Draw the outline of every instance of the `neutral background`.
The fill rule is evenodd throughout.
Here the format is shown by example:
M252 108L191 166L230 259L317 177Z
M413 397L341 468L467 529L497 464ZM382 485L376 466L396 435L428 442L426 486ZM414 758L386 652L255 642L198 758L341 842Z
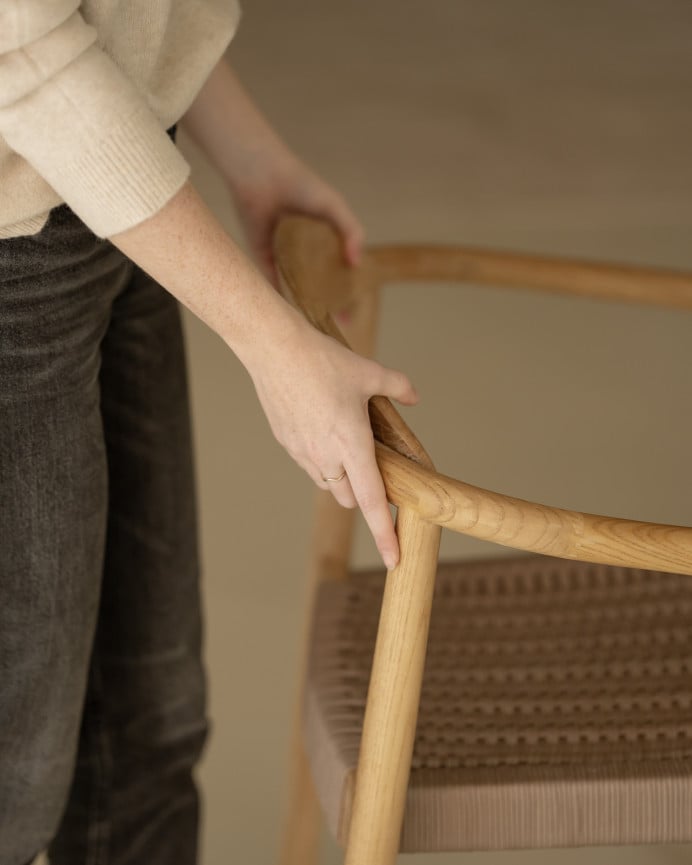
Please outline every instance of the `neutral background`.
M681 0L522 0L417 0L354 0L350 2L246 0L244 19L229 55L253 95L291 145L344 192L364 221L370 240L453 242L692 268L692 54L692 5ZM417 286L390 288L386 296L381 358L408 371L422 394L421 406L405 413L442 470L485 487L564 506L656 521L691 523L690 386L692 314L486 289ZM204 865L272 863L276 859L305 595L303 574L312 498L311 484L274 443L241 365L215 336L191 318L188 322L204 556L208 655L214 732L201 773L206 805ZM689 848L439 856L439 863L671 863L691 860ZM240 235L222 184L185 139L180 144L192 160L198 185L235 237ZM454 550L468 556L496 552L460 538ZM361 531L356 560L376 561L374 550ZM339 862L337 850L326 840L322 863Z

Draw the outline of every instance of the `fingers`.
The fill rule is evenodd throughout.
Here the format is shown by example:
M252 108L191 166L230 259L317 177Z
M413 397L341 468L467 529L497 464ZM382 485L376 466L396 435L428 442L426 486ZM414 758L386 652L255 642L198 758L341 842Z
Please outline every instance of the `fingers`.
M340 477L344 470L341 470L332 475L323 475L317 466L311 464L307 464L303 466L308 474L316 485L321 489L332 493L337 502L343 507L351 509L357 507L357 502L352 489L347 473ZM330 481L325 478L339 478L339 480Z
M342 456L346 477L340 478L341 470L328 474L314 467L311 474L319 487L330 491L341 505L347 507L359 506L388 571L396 567L399 557L399 547L383 481L376 460L372 434L367 418L367 402L360 432L353 429ZM374 391L408 405L414 405L418 400L418 394L406 375L398 371L385 368L374 362L365 361L371 364L379 385ZM337 464L332 458L328 466Z
M399 548L392 517L387 499L383 481L377 465L372 437L370 437L369 443L363 442L361 447L354 448L350 461L345 463L353 494L374 539L381 556L388 570L392 570L397 565L399 558Z
M347 474L337 481L323 481L323 488L331 492L338 503L343 507L351 509L357 507L357 501L352 489L350 481Z
M372 436L359 447L354 447L345 469L330 475L323 474L313 463L303 466L317 486L330 492L341 506L348 508L359 507L374 539L379 552L388 570L392 570L399 561L399 549L393 521L384 486L376 461Z
M349 219L342 223L341 228L343 235L343 246L345 259L350 266L356 266L361 262L364 240L364 231L358 222L354 219Z
M374 539L379 552L388 570L392 570L397 565L399 557L399 547L383 482L374 455L374 449L371 442L367 452L354 454L353 461L346 470L346 475L337 481L327 481L318 469L313 465L303 466L313 481L319 488L330 492L341 506L351 509L358 506Z
M351 267L359 264L362 257L364 238L364 232L363 227L345 202L340 196L335 193L324 203L321 209L321 214L331 221L342 236L342 246L345 260Z

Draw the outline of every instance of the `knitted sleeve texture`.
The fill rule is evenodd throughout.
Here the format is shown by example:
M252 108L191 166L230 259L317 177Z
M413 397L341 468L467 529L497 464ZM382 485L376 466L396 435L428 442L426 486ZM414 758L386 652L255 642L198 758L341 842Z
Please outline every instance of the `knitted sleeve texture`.
M0 0L0 134L11 149L24 158L95 233L103 238L125 230L153 215L178 191L188 177L189 168L143 96L98 44L96 32L79 12L79 0ZM149 0L142 0L143 14Z

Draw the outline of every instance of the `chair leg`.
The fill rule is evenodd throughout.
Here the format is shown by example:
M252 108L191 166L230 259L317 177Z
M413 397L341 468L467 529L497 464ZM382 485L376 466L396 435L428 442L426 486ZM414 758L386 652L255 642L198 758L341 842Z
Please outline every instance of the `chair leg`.
M401 554L400 564L387 577L366 709L346 855L345 865L393 865L398 852L418 711L440 537L440 527L422 521L415 512L402 508L399 512L397 522Z
M311 774L302 739L302 729L299 716L296 721L292 748L290 778L290 792L285 827L279 861L281 865L317 865L322 820L320 807L312 781Z
M318 854L320 830L322 823L321 808L315 791L303 741L303 700L299 697L294 719L286 807L286 820L279 857L279 865L316 865ZM300 694L306 688L309 635L315 596L320 582L327 580L344 580L348 575L348 561L355 521L355 512L341 508L331 494L320 491L316 498L315 530L311 546L308 582L308 609L305 622L301 653Z

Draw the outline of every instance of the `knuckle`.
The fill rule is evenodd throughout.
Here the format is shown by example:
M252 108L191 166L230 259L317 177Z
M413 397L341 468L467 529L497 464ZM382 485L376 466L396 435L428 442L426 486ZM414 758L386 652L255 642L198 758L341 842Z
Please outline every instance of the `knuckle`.
M326 449L320 441L316 440L312 440L307 442L304 448L306 455L317 465L321 465L324 460L329 458L326 454Z

